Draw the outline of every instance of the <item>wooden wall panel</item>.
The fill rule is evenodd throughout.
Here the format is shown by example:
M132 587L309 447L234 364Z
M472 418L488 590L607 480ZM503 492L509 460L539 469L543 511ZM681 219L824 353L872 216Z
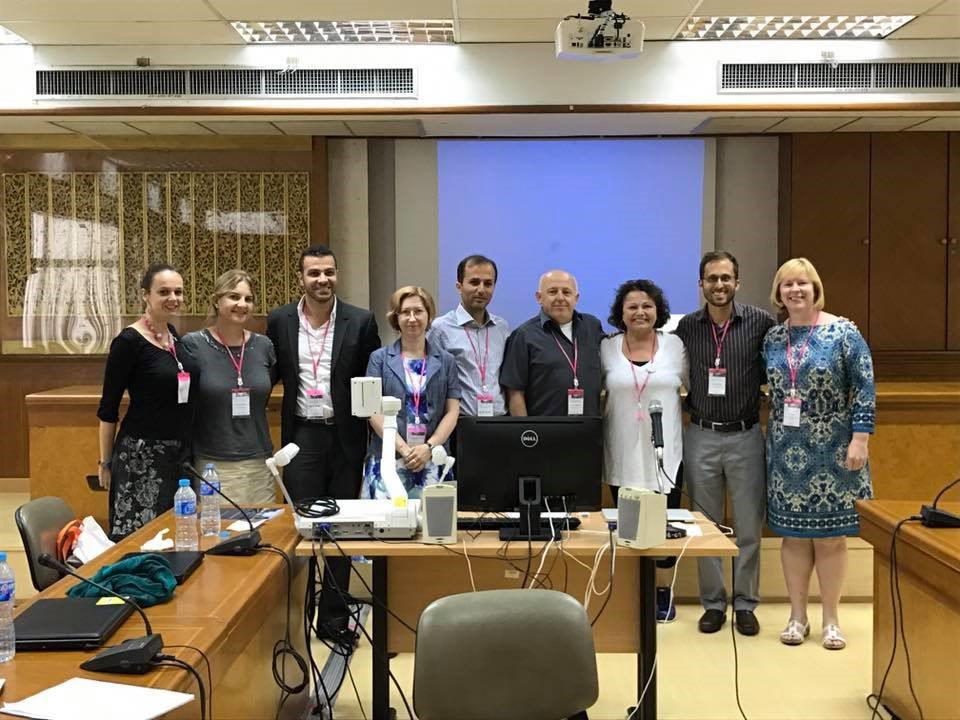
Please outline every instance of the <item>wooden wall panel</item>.
M0 460L0 477L11 478L29 477L29 450L27 413L24 399L27 394L64 386L70 383L87 383L99 386L102 382L104 357L46 358L0 356ZM92 421L96 423L94 406Z
M833 313L846 316L855 322L869 340L868 314L869 244L870 135L864 134L813 134L796 134L785 141L793 145L790 160L790 232L789 257L807 257L816 267L823 281L827 307Z
M951 133L949 139L950 149L949 224L949 244L947 252L947 350L960 351L960 133Z
M876 133L871 136L871 188L870 343L873 350L905 350L918 351L946 349L946 288L945 241L947 229L948 146L946 133Z

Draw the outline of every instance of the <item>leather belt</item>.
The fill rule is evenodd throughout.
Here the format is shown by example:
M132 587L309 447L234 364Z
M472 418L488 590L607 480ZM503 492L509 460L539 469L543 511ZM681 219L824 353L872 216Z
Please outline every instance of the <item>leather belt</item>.
M691 423L692 423L704 429L723 433L745 431L757 424L759 418L753 418L748 420L744 420L727 422L715 422L707 420L691 415Z
M296 416L296 422L303 424L314 425L333 426L335 423L335 418L331 417L325 418L307 418L300 416Z

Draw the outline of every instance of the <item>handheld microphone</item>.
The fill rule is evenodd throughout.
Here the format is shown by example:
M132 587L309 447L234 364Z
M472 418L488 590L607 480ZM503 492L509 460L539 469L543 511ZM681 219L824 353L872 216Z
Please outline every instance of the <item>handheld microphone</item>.
M258 550L261 543L261 537L259 533L254 527L249 515L235 502L214 485L210 483L189 463L181 463L181 469L188 474L211 488L239 511L250 527L249 531L241 533L234 537L228 539L205 551L206 555L232 555L247 556L255 554Z
M658 463L662 464L664 447L664 440L662 420L663 406L659 400L654 399L649 402L648 407L648 411L651 420L652 434L652 441L657 459Z
M143 620L147 634L143 637L126 640L116 646L105 649L80 665L81 669L90 671L132 674L144 674L152 668L151 663L162 650L164 644L160 634L154 634L150 623L142 608L134 601L119 594L105 586L81 575L72 568L59 562L48 553L41 553L36 560L44 566L72 576L97 588L109 596L119 598L136 610Z

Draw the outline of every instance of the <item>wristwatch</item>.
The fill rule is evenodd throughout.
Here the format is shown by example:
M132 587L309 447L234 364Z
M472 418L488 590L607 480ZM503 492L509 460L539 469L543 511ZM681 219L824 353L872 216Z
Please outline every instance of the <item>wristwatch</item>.
M108 459L104 461L98 461L98 466L102 467L108 470L112 470L112 459Z
M429 441L426 441L425 445L426 444L428 448L431 452L432 454L432 451L435 447L435 445Z

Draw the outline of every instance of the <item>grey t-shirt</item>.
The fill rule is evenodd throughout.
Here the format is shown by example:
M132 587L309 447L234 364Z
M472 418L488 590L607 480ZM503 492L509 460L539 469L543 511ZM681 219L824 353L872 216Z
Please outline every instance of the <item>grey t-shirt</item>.
M276 357L272 342L264 335L251 333L243 351L242 378L244 387L250 391L250 417L232 417L233 389L237 388L237 370L227 354L228 350L205 329L184 335L183 340L202 369L196 393L193 433L193 450L195 454L222 460L240 460L270 456L273 452L266 413L266 408L276 377ZM239 360L240 346L231 349L235 360Z

